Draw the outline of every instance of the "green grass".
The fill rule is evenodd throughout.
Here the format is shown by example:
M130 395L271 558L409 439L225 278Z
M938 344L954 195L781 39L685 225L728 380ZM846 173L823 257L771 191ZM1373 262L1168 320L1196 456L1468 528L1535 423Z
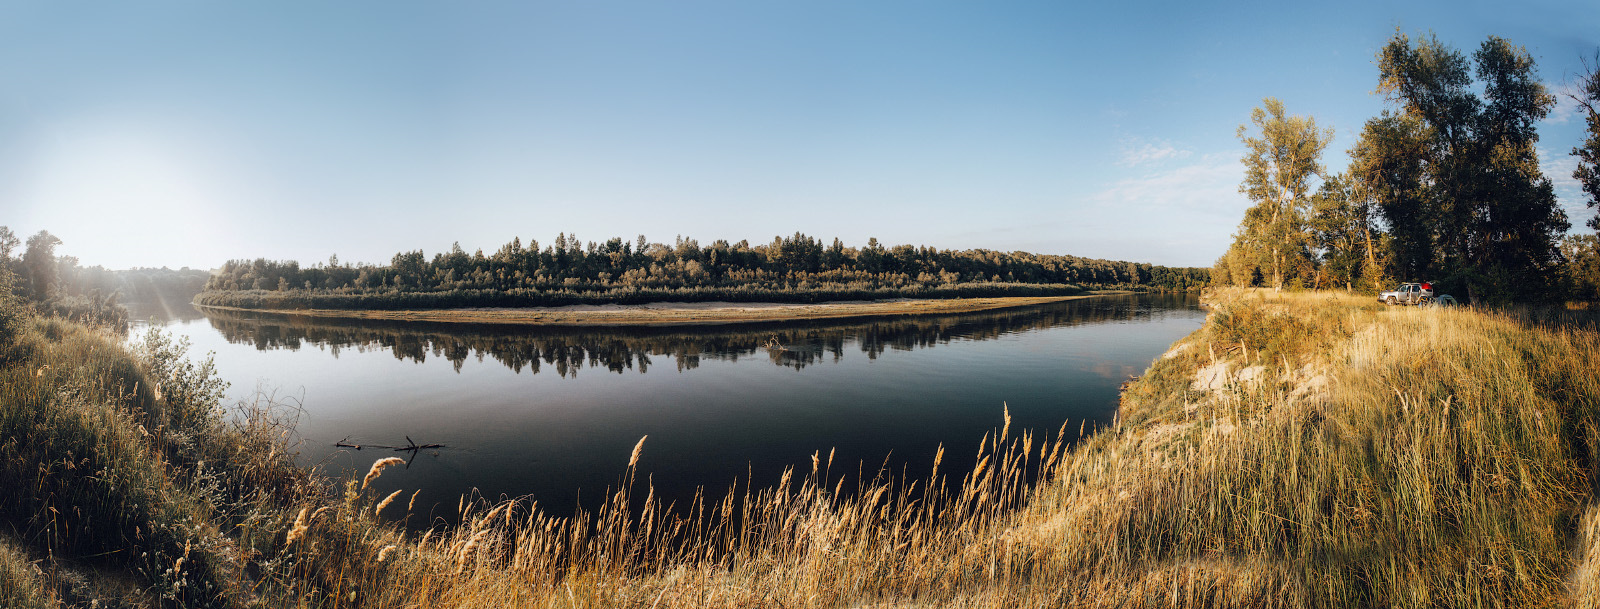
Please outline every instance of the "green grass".
M1600 340L1592 321L1569 312L1390 308L1347 294L1226 291L1209 295L1213 316L1126 389L1119 421L1072 448L1052 441L1061 434L999 428L979 447L948 447L941 466L973 457L977 470L963 479L866 476L853 488L840 488L838 471L857 469L821 454L782 476L668 509L628 469L623 487L598 511L556 518L528 502L462 503L460 526L415 534L389 523L409 511L407 492L385 505L356 479L337 484L292 465L284 414L263 403L223 413L207 366L181 358L182 347L153 336L134 349L86 326L23 317L0 370L0 484L0 520L0 598L7 606L46 607L93 598L130 606L305 607L1377 607L1594 607L1600 594L1600 512L1593 503L1600 462Z

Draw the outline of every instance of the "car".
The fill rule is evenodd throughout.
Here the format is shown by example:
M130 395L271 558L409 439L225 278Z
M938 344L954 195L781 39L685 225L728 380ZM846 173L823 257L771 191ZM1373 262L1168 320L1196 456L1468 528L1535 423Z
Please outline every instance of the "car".
M1424 282L1422 283L1403 283L1394 290L1380 293L1377 300L1386 304L1417 305L1432 301L1434 296L1431 283Z

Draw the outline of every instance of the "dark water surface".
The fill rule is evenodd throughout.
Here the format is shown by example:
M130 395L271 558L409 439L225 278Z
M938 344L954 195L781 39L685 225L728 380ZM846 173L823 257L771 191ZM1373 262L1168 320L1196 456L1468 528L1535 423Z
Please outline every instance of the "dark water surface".
M380 492L421 489L416 511L449 519L464 492L491 498L531 496L549 511L563 514L579 503L591 507L620 479L636 441L647 433L638 476L652 476L658 495L684 500L701 485L717 498L735 481L771 485L787 465L809 471L811 454L835 451L834 471L888 467L914 475L925 474L940 443L949 451L942 468L959 476L984 433L1003 425L1002 403L1009 406L1013 428L1054 432L1067 422L1073 436L1083 422L1090 428L1114 416L1119 384L1144 371L1170 344L1199 327L1204 317L1193 294L1100 297L997 312L875 320L658 329L532 329L528 327L335 321L303 317L135 310L136 319L156 315L171 333L191 339L193 356L212 351L232 399L251 399L259 389L301 402L298 449L304 464L323 464L337 476L395 452L336 448L335 443L403 445L407 439L446 446L418 453L406 468L389 468L377 484Z

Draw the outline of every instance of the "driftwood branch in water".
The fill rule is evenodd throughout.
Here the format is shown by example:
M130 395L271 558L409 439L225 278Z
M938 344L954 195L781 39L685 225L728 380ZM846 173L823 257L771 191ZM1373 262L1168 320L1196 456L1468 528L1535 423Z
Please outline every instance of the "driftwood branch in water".
M386 449L398 452L413 451L428 449L444 448L444 444L424 444L418 445L409 436L405 436L409 444L405 446L377 445L365 445L349 443L349 435L344 439L335 443L335 447L350 448L361 450L366 448L375 449Z

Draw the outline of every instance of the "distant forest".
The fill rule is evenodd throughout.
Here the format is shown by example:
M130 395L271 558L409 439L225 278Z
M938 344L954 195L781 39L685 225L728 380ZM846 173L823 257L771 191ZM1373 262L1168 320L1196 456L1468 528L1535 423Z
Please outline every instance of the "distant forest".
M1095 289L1191 290L1207 284L1210 269L1167 267L1130 262L988 250L949 250L907 244L886 248L873 238L863 247L846 247L837 237L829 244L800 233L762 245L718 240L704 247L695 239L677 238L672 245L614 238L604 242L584 242L563 232L548 246L515 238L492 254L466 253L458 245L429 259L421 250L396 253L388 265L342 265L336 257L306 268L295 261L231 260L211 278L197 304L259 308L348 308L387 309L412 307L529 306L589 303L714 300L803 302L841 299L962 297L1069 294Z

